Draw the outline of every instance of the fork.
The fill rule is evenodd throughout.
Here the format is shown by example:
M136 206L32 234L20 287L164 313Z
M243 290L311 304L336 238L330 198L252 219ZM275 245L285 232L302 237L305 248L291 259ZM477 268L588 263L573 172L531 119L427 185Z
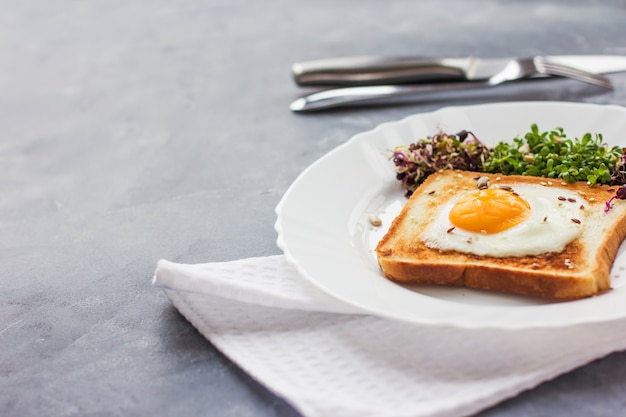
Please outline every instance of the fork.
M608 89L612 89L612 82L604 75L590 73L579 69L549 61L549 60L541 56L537 56L532 58L513 59L506 65L504 69L491 77L486 81L489 85L494 86L505 82L518 80L537 75L559 76L573 79Z
M604 88L611 89L613 84L606 76L592 73L568 66L552 62L541 56L530 58L513 59L500 71L484 81L474 81L417 85L378 85L337 88L318 92L297 99L290 104L290 109L295 112L307 112L357 104L370 104L394 102L403 98L415 98L430 99L439 98L443 95L493 87L506 83L536 76L559 76L573 79Z

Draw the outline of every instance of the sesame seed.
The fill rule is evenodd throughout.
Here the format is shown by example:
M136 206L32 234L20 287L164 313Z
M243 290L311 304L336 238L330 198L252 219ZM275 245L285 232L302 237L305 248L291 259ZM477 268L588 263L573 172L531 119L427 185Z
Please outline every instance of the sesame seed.
M456 228L454 226L450 227L449 229L447 229L446 233L450 233Z
M559 199L557 200L564 201L566 200L566 197L562 196L558 196L557 198Z
M547 183L544 181L540 181L540 185L545 186L547 186Z
M575 218L571 218L571 221L577 224L581 224L581 221L579 219Z
M572 203L576 202L576 199L572 198L568 198L567 200L568 202L572 202Z

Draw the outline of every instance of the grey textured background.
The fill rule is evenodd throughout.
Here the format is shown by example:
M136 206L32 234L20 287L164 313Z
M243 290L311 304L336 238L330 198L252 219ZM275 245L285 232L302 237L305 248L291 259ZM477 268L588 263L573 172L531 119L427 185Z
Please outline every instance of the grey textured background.
M290 64L306 59L359 54L479 55L488 56L589 53L626 54L626 2L622 0L473 1L451 0L394 1L178 0L73 1L69 0L0 0L0 292L0 414L4 416L298 416L294 410L246 375L211 346L171 306L162 292L151 287L150 280L158 259L195 263L277 254L274 207L291 182L309 164L356 133L408 115L441 107L442 102L302 115L290 114L287 104L304 92L291 83ZM626 352L604 358L487 411L481 416L626 416ZM609 93L571 81L556 81L550 90L506 89L490 100L554 99L626 105L626 74L614 74L615 90Z

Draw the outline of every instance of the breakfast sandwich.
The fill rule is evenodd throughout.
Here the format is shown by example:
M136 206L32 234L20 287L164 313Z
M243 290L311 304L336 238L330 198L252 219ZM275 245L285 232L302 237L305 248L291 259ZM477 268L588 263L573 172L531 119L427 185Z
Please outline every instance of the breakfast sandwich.
M539 177L480 173L471 171L445 170L430 175L415 191L376 248L378 262L385 276L397 282L457 286L560 299L573 299L589 297L610 289L610 270L617 251L626 234L626 201L617 202L611 210L606 210L607 202L615 193L615 187L600 185L589 186L585 181L569 183Z

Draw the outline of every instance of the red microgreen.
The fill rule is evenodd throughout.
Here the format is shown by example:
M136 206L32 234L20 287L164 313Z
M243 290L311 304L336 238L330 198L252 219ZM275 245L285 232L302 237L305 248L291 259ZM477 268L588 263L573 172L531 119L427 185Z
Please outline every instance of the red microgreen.
M454 169L472 171L481 171L485 159L489 153L489 148L482 143L472 132L462 131L454 135L447 134L441 131L435 135L420 140L407 146L397 146L393 153L392 159L396 168L396 177L402 184L405 189L405 194L408 198L419 185L425 180L427 176L438 171L448 169Z
M610 211L613 207L612 202L616 199L622 199L622 200L626 199L626 184L618 188L615 194L607 201L606 200L604 211L606 212Z

